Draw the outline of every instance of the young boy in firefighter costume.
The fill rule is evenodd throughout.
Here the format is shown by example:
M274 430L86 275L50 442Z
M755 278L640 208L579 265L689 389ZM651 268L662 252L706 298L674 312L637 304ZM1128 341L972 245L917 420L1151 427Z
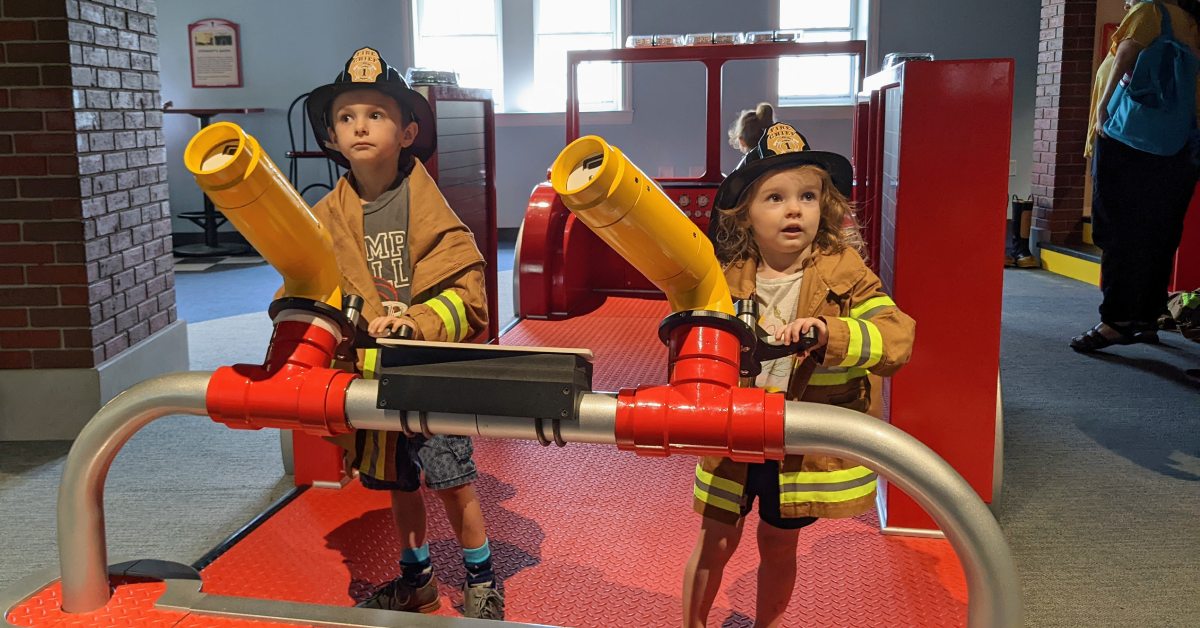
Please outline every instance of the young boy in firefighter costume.
M362 313L372 336L386 336L408 326L414 339L460 342L487 326L483 259L472 234L449 206L421 162L435 152L434 120L430 104L370 47L356 51L334 82L311 91L306 109L318 143L329 157L350 171L312 210L332 236L344 293L361 295L365 301ZM441 498L463 551L468 577L463 597L467 617L503 619L503 601L492 566L482 512L472 483L477 475L470 438L457 436L407 437L399 433L359 430L344 441L365 488L390 491L393 512L402 543L401 574L359 606L428 613L439 606L438 586L430 561L420 477ZM358 367L372 378L377 351L361 352Z
M806 141L790 124L772 124L719 188L714 204L718 212L715 244L734 298L754 298L759 307L760 325L782 343L792 343L814 328L819 341L805 353L763 363L755 385L785 393L788 399L835 404L866 413L872 403L867 373L889 376L908 360L916 326L883 291L879 278L867 268L857 248L862 244L846 198L850 193L852 168L841 155L809 150ZM761 520L757 532L760 557L755 626L778 626L795 586L798 531L822 517L853 517L874 506L875 474L852 462L828 456L806 455L752 465L714 457L703 458L696 469L694 507L704 516L698 542L686 568L683 597L685 626L704 626L719 587L724 567L739 543L744 518L757 498Z

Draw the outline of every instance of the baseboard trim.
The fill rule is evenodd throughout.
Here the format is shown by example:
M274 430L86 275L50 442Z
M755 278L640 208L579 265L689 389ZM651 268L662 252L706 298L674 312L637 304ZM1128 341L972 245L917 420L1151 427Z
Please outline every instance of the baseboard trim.
M118 394L137 383L161 374L188 370L188 352L186 322L176 321L113 358L95 367L74 369L0 369L0 435L0 441L73 440L83 427L102 406Z
M1096 262L1050 249L1044 244L1040 249L1040 258L1043 268L1049 271L1096 286L1100 286L1100 265Z

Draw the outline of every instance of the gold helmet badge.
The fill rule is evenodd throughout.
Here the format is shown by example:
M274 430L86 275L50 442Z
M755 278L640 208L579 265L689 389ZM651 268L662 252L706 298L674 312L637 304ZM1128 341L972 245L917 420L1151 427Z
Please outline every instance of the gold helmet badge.
M351 82L362 83L374 83L379 75L383 73L383 69L379 53L372 48L362 48L355 52L349 64L349 73Z
M806 150L806 144L802 136L791 126L787 124L775 124L767 130L766 144L768 149L775 154L781 154L797 152Z

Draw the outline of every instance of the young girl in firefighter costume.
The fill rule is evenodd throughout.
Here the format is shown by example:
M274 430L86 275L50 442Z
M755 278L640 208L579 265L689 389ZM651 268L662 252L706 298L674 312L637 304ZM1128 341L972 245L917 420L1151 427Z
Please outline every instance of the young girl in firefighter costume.
M848 213L852 169L841 155L809 150L806 141L790 124L772 124L719 189L714 204L718 213L715 244L734 298L754 298L759 307L761 326L783 344L796 342L811 329L816 329L818 342L804 354L763 363L755 385L785 393L788 399L835 404L863 412L870 410L871 396L867 373L888 377L909 359L916 324L883 291L879 278L867 268L857 249L861 241ZM756 610L756 626L778 626L795 586L798 531L820 518L855 517L874 506L875 474L852 462L828 456L806 455L753 465L715 457L702 458L696 471L694 507L703 517L699 539L687 567L683 594L685 626L704 626L718 589L724 568L740 541L744 519L757 499L761 520L756 533L760 556Z
M473 236L448 205L421 162L435 152L435 132L431 107L370 47L356 51L334 82L311 91L306 109L318 143L329 157L350 171L312 210L332 237L344 293L363 296L362 317L372 335L383 336L408 326L417 340L462 341L488 325L482 257ZM419 490L421 476L442 501L463 550L468 577L464 592L464 613L471 617L503 619L503 602L492 567L482 512L473 485L476 474L470 438L458 436L406 437L400 433L359 430L342 443L350 451L364 487L391 492L392 509L401 539L401 574L360 605L402 611L432 611L439 606L438 590L429 557L424 504ZM358 368L372 378L377 350L360 355Z

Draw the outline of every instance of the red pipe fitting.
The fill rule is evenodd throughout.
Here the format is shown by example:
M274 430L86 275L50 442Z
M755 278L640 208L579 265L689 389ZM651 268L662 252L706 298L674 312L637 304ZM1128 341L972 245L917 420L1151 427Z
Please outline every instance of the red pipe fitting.
M263 365L238 364L219 368L212 377L206 395L207 410L213 420L237 429L259 429L265 427L301 430L309 434L331 436L350 432L345 413L345 399L349 384L360 375L330 368L336 348L341 341L341 333L321 315L309 311L285 310L276 317L274 333Z
M779 394L767 395L763 389L738 387L740 344L737 335L728 330L701 324L680 325L671 331L669 341L671 371L669 385L626 389L619 392L615 431L618 448L646 456L665 456L675 453L722 456L749 463L783 458L784 396Z

